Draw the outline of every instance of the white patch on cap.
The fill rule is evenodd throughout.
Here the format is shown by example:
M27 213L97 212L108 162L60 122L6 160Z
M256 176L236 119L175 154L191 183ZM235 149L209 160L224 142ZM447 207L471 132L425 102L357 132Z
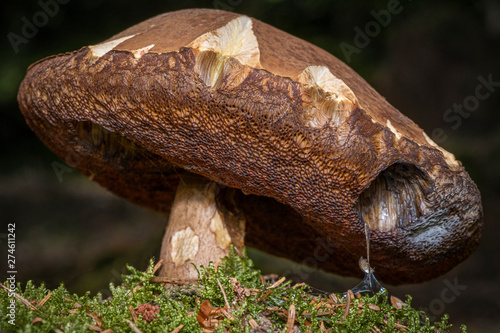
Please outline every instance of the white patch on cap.
M297 77L298 81L309 87L320 88L339 99L348 99L353 104L357 104L358 102L354 92L340 79L333 75L327 66L309 66Z
M402 135L401 134L391 123L390 120L387 120L386 125L387 129L388 127L390 131L393 132L398 140L400 139Z
M176 266L180 266L189 260L193 260L198 252L199 248L199 238L189 226L183 230L178 231L173 235L171 243L172 249L171 254L172 260Z
M248 66L255 67L259 64L260 57L260 53L257 40L254 34L253 29L252 20L246 16L239 16L229 22L224 26L216 30L205 33L192 42L189 46L202 51L213 51L222 56L235 58L241 63Z
M357 99L353 91L340 79L333 75L329 69L325 66L309 66L295 79L299 82L303 84L306 92L304 96L305 117L307 121L307 125L313 127L321 127L330 122L338 125L342 123L356 107L358 103Z
M206 84L212 87L216 86L222 78L232 70L232 66L227 64L229 59L237 60L240 64L251 67L260 67L260 53L257 40L252 29L252 20L248 17L244 16L240 16L228 22L224 27L205 33L188 45L197 51L197 64L196 69Z
M110 41L90 46L89 47L95 56L100 57L107 53L126 40L131 38L135 36L136 35L132 35L120 38Z
M433 147L438 149L443 153L445 160L449 165L453 165L454 166L458 165L458 162L453 154L447 151L441 147L436 144L425 132L422 132L427 142Z
M138 59L144 55L144 54L148 53L150 49L152 49L155 45L156 44L153 44L149 45L140 49L133 51L132 52L135 58Z

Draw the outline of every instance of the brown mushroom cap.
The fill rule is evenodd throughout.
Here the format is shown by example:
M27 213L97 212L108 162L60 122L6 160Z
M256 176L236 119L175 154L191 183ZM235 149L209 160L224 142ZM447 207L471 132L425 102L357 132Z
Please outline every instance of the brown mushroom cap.
M482 207L478 189L455 157L436 145L419 127L393 107L353 70L326 51L257 20L233 13L203 9L166 13L138 24L100 44L44 59L31 66L19 90L18 100L27 122L45 144L70 164L108 189L138 204L168 213L180 175L187 169L225 186L220 192L221 201L243 213L247 221L246 242L271 253L314 264L326 270L346 275L359 275L358 259L366 253L363 221L372 228L371 261L381 281L389 283L418 282L438 276L465 259L477 247L482 228Z

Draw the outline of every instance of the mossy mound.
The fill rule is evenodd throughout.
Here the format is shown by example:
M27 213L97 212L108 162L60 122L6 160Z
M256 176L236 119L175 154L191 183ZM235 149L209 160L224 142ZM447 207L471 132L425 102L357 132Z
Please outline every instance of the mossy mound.
M0 290L1 309L0 330L22 332L238 332L447 332L451 326L446 315L438 322L432 324L423 312L412 309L410 296L404 303L383 292L373 296L331 294L313 295L307 285L301 284L294 285L282 278L275 281L266 280L253 266L252 261L245 256L240 257L233 250L220 267L199 267L199 283L187 285L173 285L165 289L154 275L156 268L152 259L145 273L129 266L130 275L123 275L123 283L118 286L109 284L113 296L103 300L100 294L92 297L90 293L80 296L69 293L63 285L54 290L49 290L43 285L36 287L29 281L23 289L19 283L14 294L5 289ZM467 330L462 325L462 333Z

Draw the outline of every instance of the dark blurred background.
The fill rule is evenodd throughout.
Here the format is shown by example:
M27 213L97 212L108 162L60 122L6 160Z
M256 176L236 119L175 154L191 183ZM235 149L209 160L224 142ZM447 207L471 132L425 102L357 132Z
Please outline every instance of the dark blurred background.
M163 12L194 7L225 9L254 17L322 47L349 64L396 107L422 127L431 137L461 161L481 189L485 213L485 228L481 247L467 261L446 275L424 284L388 288L397 296L413 295L415 305L437 318L448 312L454 324L467 323L471 332L500 332L500 292L499 227L495 219L500 216L499 188L500 184L500 69L500 2L493 0L469 1L340 1L237 0L195 1L60 0L22 1L3 3L1 24L3 33L0 60L0 135L2 146L0 169L0 215L1 281L5 271L7 223L16 223L16 258L18 281L44 281L51 289L63 282L72 291L78 293L89 290L106 294L109 281L119 283L126 262L142 269L146 267L148 259L158 253L166 217L135 206L107 192L75 171L58 176L52 167L64 162L49 152L26 125L16 103L17 89L29 65L44 57L97 43L136 23ZM304 278L319 289L334 291L342 291L356 284L357 280L316 272L286 261L279 261L250 248L249 253L264 272L287 273ZM473 105L480 76L495 82L488 97ZM470 111L460 114L447 110L468 102ZM368 39L360 40L356 33L370 28ZM36 23L35 29L28 29L29 23ZM385 20L377 23L376 15ZM390 18L381 14L391 12Z

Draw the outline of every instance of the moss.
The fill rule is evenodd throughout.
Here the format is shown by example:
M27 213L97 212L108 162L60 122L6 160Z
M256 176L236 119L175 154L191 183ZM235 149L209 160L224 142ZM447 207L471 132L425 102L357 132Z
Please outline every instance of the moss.
M350 310L346 311L347 298L340 295L312 295L306 285L292 285L290 281L264 281L260 273L246 256L238 256L233 249L230 255L224 259L221 267L198 267L199 279L197 284L173 287L166 289L160 284L151 282L154 275L154 260L150 261L148 269L144 272L128 266L129 274L123 276L123 282L120 286L110 285L112 296L103 300L101 295L91 296L89 292L82 296L69 293L63 285L54 290L48 290L43 284L38 287L29 282L23 288L19 283L15 291L20 295L15 301L15 326L9 323L8 308L12 296L2 288L0 292L0 330L11 330L19 332L92 332L110 329L114 332L130 332L132 326L143 332L170 332L177 329L181 332L203 332L203 330L217 332L251 332L252 326L260 326L266 332L283 332L293 324L303 332L320 332L324 329L330 332L401 332L447 332L450 327L446 314L439 322L431 323L424 313L411 308L411 297L407 298L405 306L396 307L388 299L387 293L381 292L373 296L349 296ZM33 306L25 304L27 299ZM462 333L467 330L463 324Z

